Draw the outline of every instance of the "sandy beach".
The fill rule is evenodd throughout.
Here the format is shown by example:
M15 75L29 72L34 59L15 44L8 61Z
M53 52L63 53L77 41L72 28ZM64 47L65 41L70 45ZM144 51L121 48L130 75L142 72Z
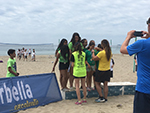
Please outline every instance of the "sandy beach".
M51 103L47 105L38 107L39 108L34 108L28 109L24 111L20 111L19 113L49 113L47 112L54 113L80 113L92 113L90 112L97 113L132 113L133 111L133 102L134 96L132 95L128 95L124 96L118 96L108 97L108 102L104 103L96 103L93 101L97 98L87 98L88 103L83 105L76 105L73 103L77 101L75 99L69 100L64 100L59 102L53 103ZM37 74L46 73L50 73L52 69L53 63L55 60L54 56L47 55L43 55L41 56L36 56L36 61L34 62L30 60L26 61L21 60L19 61L18 59L16 60L17 64L17 69L20 74L20 76L27 75ZM111 82L129 82L136 83L136 78L137 80L136 73L133 73L133 56L131 57L127 55L115 54L114 53L113 58L115 62L114 71L114 76L112 80L111 78ZM7 61L9 57L7 56L0 56L0 60L4 61L1 63L0 64L1 71L0 76L2 78L6 76ZM59 78L59 76L58 63L55 70L55 71L57 78L58 80ZM69 84L68 82L68 86L69 88ZM59 84L59 79L58 81Z

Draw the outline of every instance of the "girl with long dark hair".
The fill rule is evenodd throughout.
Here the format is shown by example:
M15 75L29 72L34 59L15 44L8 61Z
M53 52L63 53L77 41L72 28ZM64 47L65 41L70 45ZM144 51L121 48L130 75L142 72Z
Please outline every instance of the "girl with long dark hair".
M55 71L55 67L59 59L59 63L60 77L60 81L61 87L63 91L68 91L69 89L67 87L68 75L67 71L69 66L69 59L70 55L68 46L67 45L63 45L58 52L56 56L56 58L52 71Z
M80 42L81 41L81 38L79 34L75 32L75 33L73 33L72 38L69 44L68 43L69 51L70 51L70 57L72 55L72 52L74 52L75 43ZM69 76L70 88L72 90L73 89L73 81L74 81L74 77L73 77L73 67L70 65L70 68L69 69L71 69L69 70L70 71L70 77ZM82 46L82 45L81 45ZM82 47L83 48L83 47Z
M55 52L55 56L56 56L59 50L60 50L63 45L67 45L67 40L66 39L62 39L57 48Z
M99 94L99 98L94 101L99 102L103 102L107 101L108 89L108 83L110 80L110 74L111 76L110 67L110 62L112 54L111 53L111 49L109 43L106 39L105 39L101 41L101 45L103 49L104 50L100 51L95 57L94 51L92 51L92 59L95 61L99 61L99 63L98 70L96 70L96 74L95 79L96 88ZM104 83L104 98L103 96L100 85L102 81L103 85Z
M88 102L86 100L86 89L85 85L86 69L86 56L84 52L83 53L82 48L80 42L78 42L76 43L75 44L74 52L72 53L71 60L72 64L71 64L73 68L73 74L75 81L76 92L78 100L78 101L74 103L78 105L80 104ZM84 96L82 102L81 100L80 93L79 84L79 80L81 80L81 84L83 89L83 94Z

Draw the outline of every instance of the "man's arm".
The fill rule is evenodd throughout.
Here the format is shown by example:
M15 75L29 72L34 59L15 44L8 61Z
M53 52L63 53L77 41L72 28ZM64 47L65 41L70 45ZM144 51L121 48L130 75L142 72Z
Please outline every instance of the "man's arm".
M133 31L128 32L127 36L120 49L120 52L123 54L128 54L127 47L131 38L136 37L132 34L134 34L135 30L131 30Z
M129 43L130 39L135 37L134 34L135 30L131 30L133 31L129 31L125 40L122 45L120 49L120 52L124 54L129 54L127 50L127 47ZM131 47L130 48L131 52L130 50L130 55L137 53L141 50L142 46L143 45L138 46L140 45L138 44L142 44L141 41L137 41L131 45L133 46ZM146 39L150 37L150 34L148 32L144 31L142 31L143 37L140 38L145 38ZM134 51L135 52L132 51L133 49ZM139 43L136 43L137 42Z

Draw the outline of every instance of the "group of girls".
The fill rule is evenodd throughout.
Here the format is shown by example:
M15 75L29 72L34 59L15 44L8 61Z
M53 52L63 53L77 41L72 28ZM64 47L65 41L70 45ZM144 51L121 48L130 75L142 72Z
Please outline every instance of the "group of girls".
M90 41L88 47L86 47L88 43L86 39L81 39L80 35L78 33L74 33L71 40L68 45L68 41L66 39L62 39L56 50L55 54L56 56L56 60L53 67L52 71L55 71L55 67L59 59L60 82L61 86L61 87L63 91L69 91L69 89L67 86L68 79L70 83L70 89L73 89L73 82L75 79L75 84L76 92L78 99L78 101L74 103L78 105L86 102L86 90L92 90L96 89L97 90L99 94L99 98L94 101L99 102L103 102L107 101L108 89L108 83L110 80L110 67L111 53L111 49L109 45L109 42L105 39L101 41L101 44L98 44L98 47L95 47L95 41L93 40ZM83 90L83 94L84 96L82 100L81 101L80 93L80 89L79 80L81 80L81 86ZM103 97L100 85L102 81L103 85L104 83L104 97ZM93 78L95 88L91 88L92 79ZM85 84L86 81L86 86Z

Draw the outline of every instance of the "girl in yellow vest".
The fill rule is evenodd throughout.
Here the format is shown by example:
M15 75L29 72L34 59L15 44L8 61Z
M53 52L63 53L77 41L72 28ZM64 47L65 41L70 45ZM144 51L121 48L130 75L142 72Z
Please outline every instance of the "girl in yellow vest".
M111 53L111 49L109 43L106 39L105 39L101 41L101 45L103 49L104 50L100 51L95 57L94 51L92 51L92 59L95 61L99 61L98 71L97 69L96 71L95 82L96 88L99 94L99 98L94 101L97 102L105 102L107 101L108 89L108 83L110 80L110 76L111 74L110 69L110 65L111 55L112 57ZM104 83L104 98L103 96L100 85L102 81L103 85Z
M59 59L59 63L60 77L60 82L62 89L62 91L69 91L69 89L67 87L68 75L67 71L69 66L69 55L70 55L68 46L67 45L63 45L58 52L57 55L54 65L52 71L55 71L55 67Z
M80 42L77 42L75 45L74 52L72 54L71 59L73 70L73 75L75 80L76 92L78 100L78 101L74 103L78 105L80 104L88 102L86 100L86 89L85 85L86 69L86 62L87 64L86 60L86 56L84 52L83 53L82 48ZM81 80L81 84L83 89L83 94L84 96L82 102L81 100L80 93L79 84L79 80Z

